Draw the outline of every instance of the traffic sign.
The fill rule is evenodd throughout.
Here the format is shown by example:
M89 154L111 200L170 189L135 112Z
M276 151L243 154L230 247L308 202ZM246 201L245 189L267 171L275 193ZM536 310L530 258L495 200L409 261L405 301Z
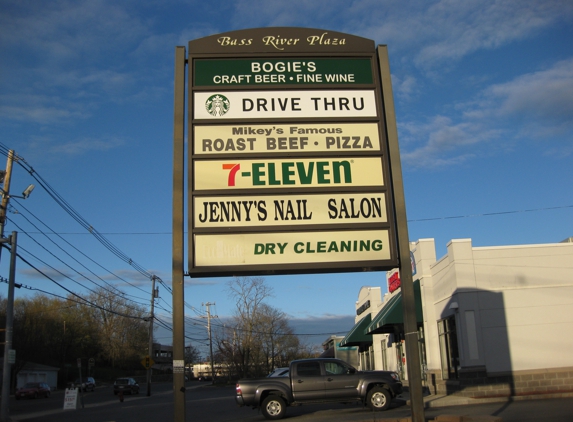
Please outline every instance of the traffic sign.
M142 359L141 364L147 369L148 369L154 365L155 363L151 357L149 356L147 356Z

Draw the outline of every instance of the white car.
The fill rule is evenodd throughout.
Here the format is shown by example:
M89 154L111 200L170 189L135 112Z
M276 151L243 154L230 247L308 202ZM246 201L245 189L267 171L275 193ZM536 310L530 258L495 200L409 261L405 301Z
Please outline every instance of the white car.
M86 377L88 378L76 379L75 384L80 389L85 392L90 391L94 392L95 388L95 383L96 385L94 378L90 377Z
M289 367L284 367L282 368L277 368L266 377L288 377L289 375Z

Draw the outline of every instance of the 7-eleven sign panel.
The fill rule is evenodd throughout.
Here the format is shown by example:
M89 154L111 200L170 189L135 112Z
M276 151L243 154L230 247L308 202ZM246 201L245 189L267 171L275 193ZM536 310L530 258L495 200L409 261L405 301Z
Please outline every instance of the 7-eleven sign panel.
M338 188L353 186L370 187L384 185L382 161L380 157L357 157L343 158L280 160L195 160L193 169L194 179L194 187L195 191L265 188L305 188L309 187Z
M194 234L195 267L243 266L283 264L334 263L340 262L389 260L391 255L388 230L370 230L366 231L312 232L243 233L239 234Z

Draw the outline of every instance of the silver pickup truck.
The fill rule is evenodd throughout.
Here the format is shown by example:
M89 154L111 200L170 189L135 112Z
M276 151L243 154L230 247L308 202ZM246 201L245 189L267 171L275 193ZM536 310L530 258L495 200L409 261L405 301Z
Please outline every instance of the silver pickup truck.
M260 409L266 419L277 420L285 416L287 406L294 406L312 403L337 402L345 403L356 402L362 402L373 410L384 410L388 409L393 398L402 393L402 384L397 373L389 371L358 371L347 363L338 359L324 358L298 360L291 362L288 377L271 377L255 379L242 379L237 382L235 399L239 406L247 406Z

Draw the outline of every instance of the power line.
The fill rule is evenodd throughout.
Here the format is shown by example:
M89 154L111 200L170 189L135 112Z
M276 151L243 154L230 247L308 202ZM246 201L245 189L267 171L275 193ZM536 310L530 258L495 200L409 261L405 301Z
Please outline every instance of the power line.
M554 210L560 209L573 208L573 205L567 205L565 206L561 206L540 208L530 209L516 210L485 213L465 215L439 217L427 218L408 220L408 222L418 222L431 221L453 219L470 218L490 216L502 215L522 213L543 211Z
M23 157L16 155L14 159L20 166L26 170L56 203L69 215L92 235L105 247L122 260L130 265L147 278L151 279L153 275L110 242L96 230L60 195L51 187L49 183L38 174L26 161ZM131 286L147 294L147 292L108 270L107 271ZM80 251L60 236L60 239L97 265L99 264ZM82 276L102 288L102 286L89 279L71 267L53 254L51 255ZM17 201L18 205L24 209L38 221L40 221L45 227L49 227ZM0 143L0 153L7 155L10 150ZM158 277L156 278L170 294L172 289ZM47 234L41 230L28 219L24 216L25 219L42 234L48 238ZM47 250L47 249L29 235L32 233L24 232L40 246ZM77 260L74 260L87 270L92 272ZM73 259L68 253L59 246L58 247L64 252ZM100 278L100 280L108 285L104 280ZM112 288L117 289L114 285ZM105 269L101 264L101 268ZM57 244L50 239L55 244Z
M101 265L67 241L61 236L52 230L51 232L60 238L64 242L87 259L118 279L145 293L148 293L140 288L132 284L128 281L118 275L107 269ZM105 280L98 276L65 251L50 238L47 233L41 230L29 220L26 216L21 213L18 213L25 219L42 234L49 240L65 253L106 284L109 285ZM51 230L51 228L25 207L21 202L16 200L15 202L28 213L34 217L38 221L46 227ZM31 237L29 231L24 231L25 234ZM143 300L143 298L137 298ZM14 221L12 221L15 225Z
M18 156L16 162L31 175L34 179L57 204L70 216L79 224L91 234L105 247L117 257L131 266L150 280L153 275L142 266L136 262L112 243L104 236L100 233L79 214L49 183L29 165L23 157Z
M145 320L145 318L120 313L105 308L90 301L86 299L74 292L68 289L40 270L33 265L19 254L17 252L16 256L25 263L32 268L45 277L73 296L80 300L79 304L90 306L101 310L107 312L120 316L128 318L135 319ZM10 250L9 246L3 245L3 246Z

